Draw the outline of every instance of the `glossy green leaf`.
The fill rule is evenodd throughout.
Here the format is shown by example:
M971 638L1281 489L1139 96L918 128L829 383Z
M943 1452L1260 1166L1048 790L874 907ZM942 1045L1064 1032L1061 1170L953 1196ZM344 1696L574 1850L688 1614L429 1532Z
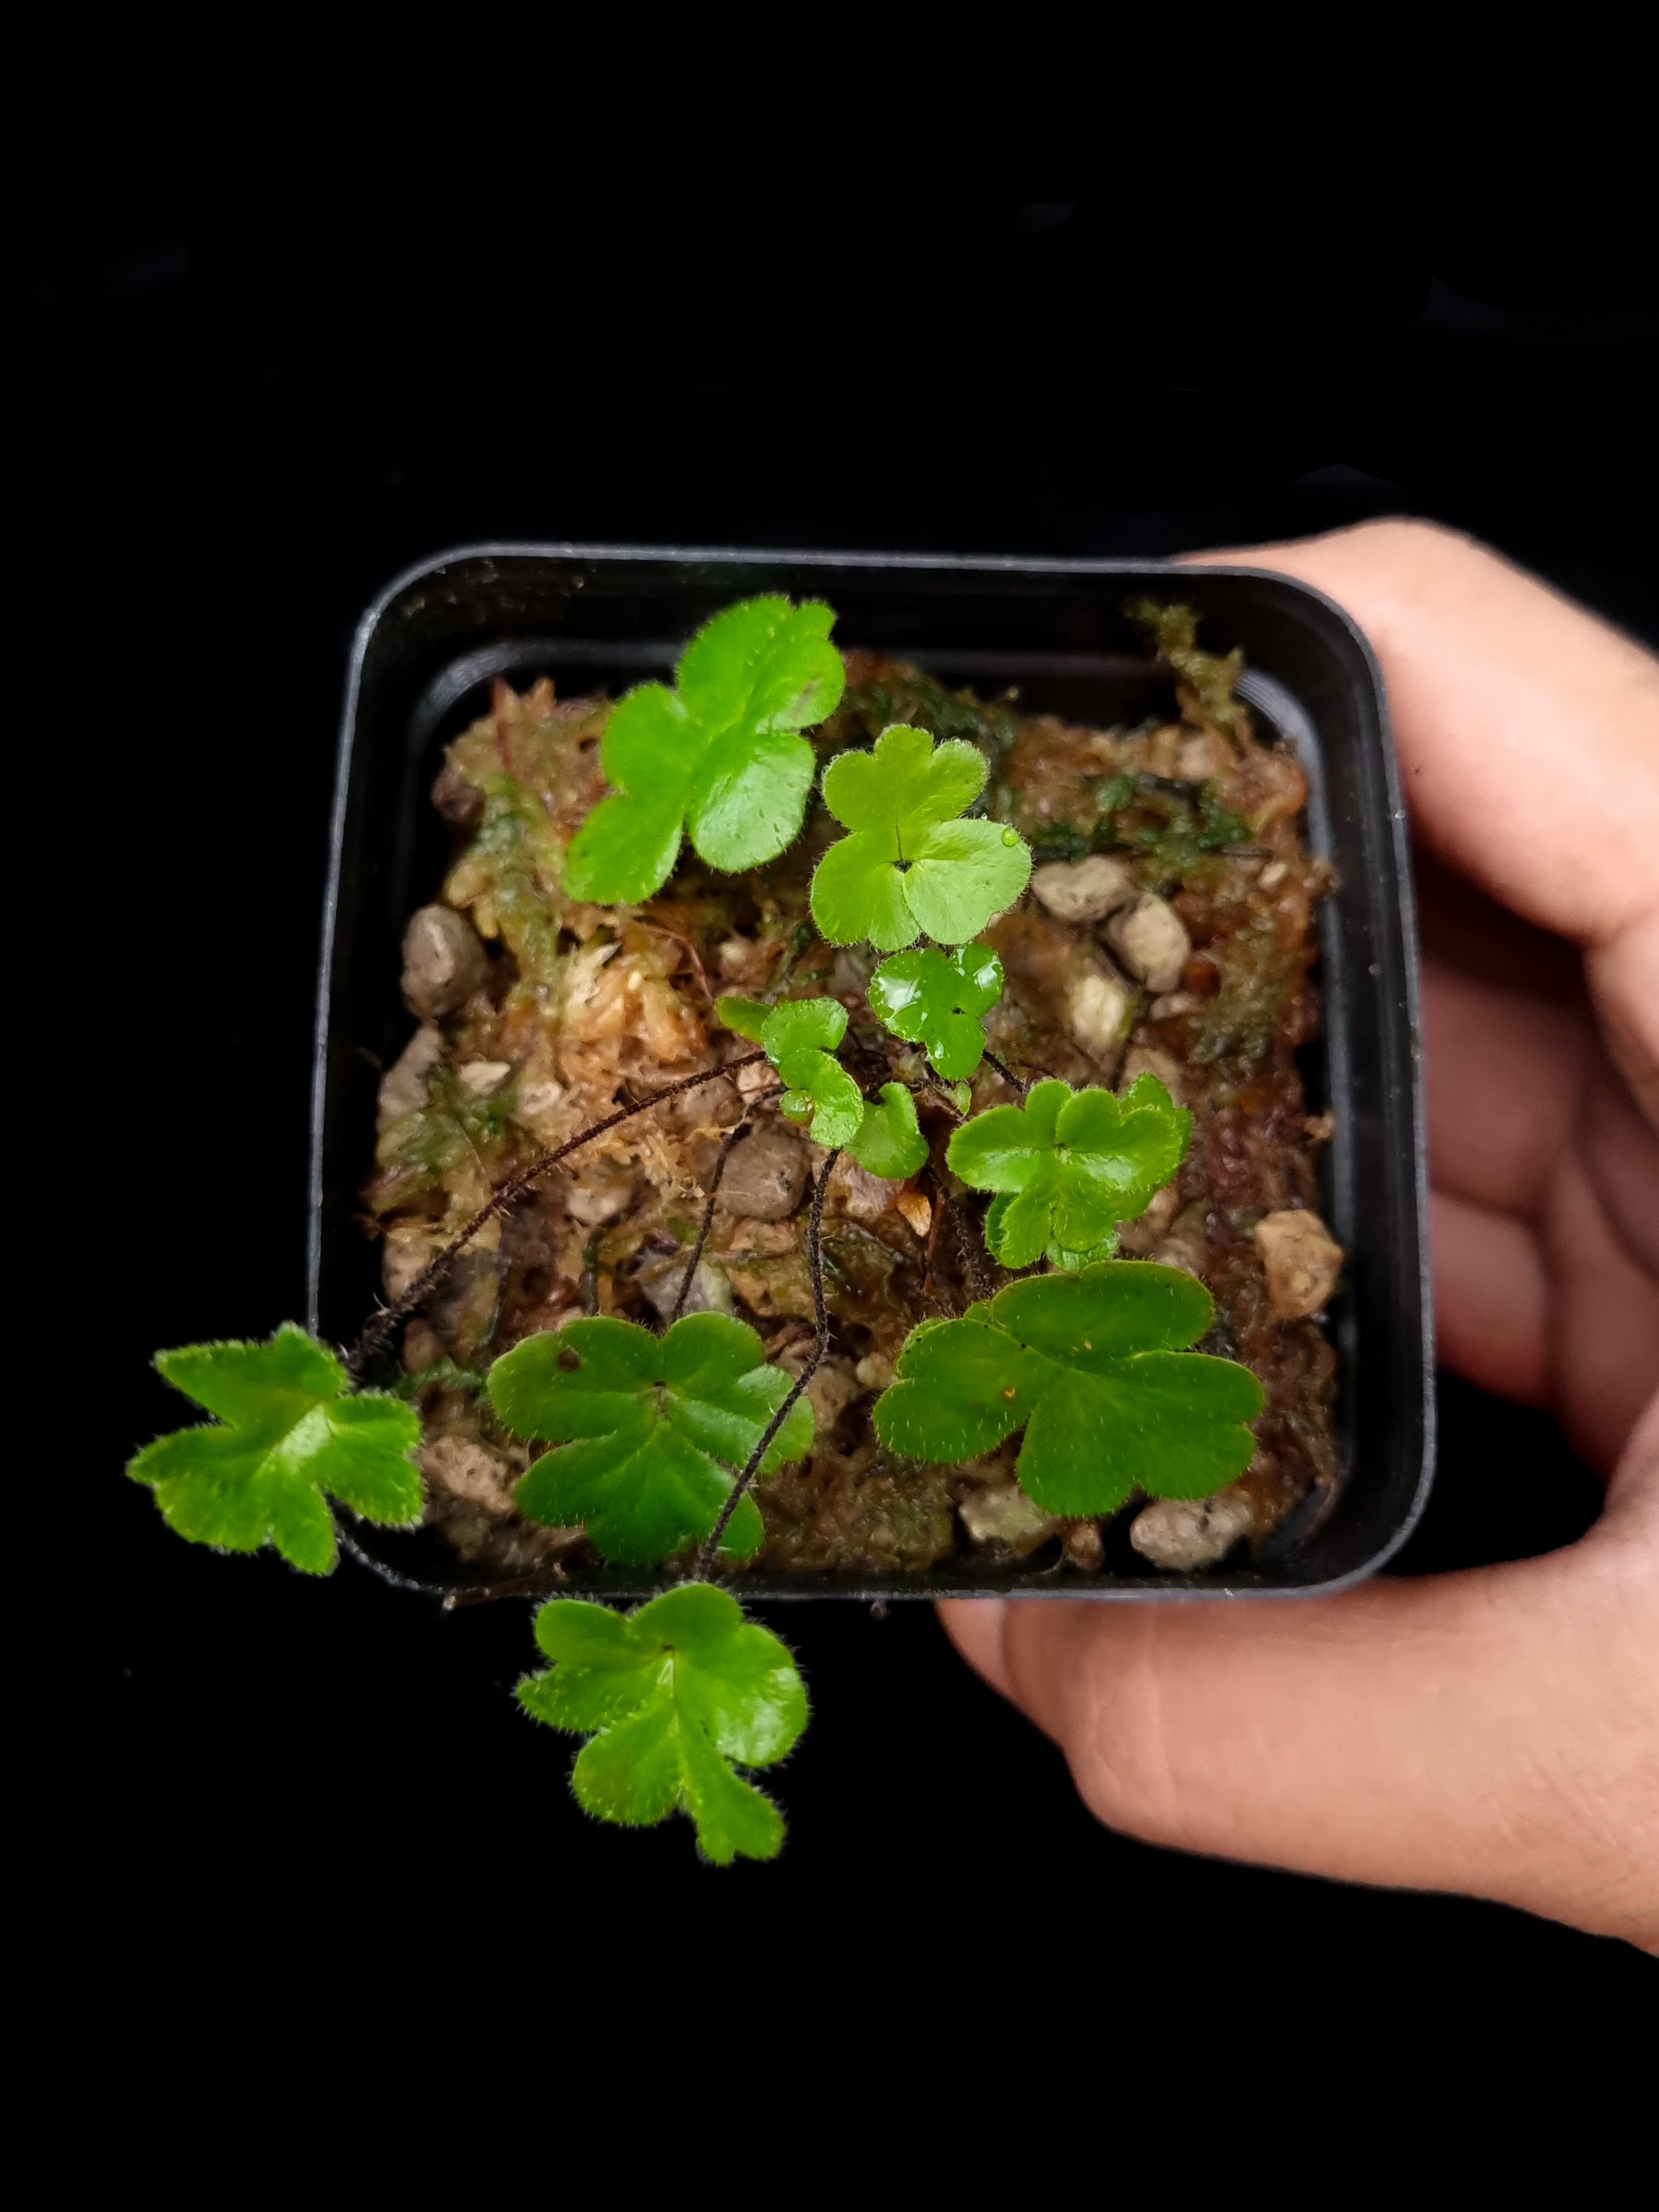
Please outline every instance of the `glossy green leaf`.
M845 1144L849 1154L867 1172L887 1179L903 1180L916 1174L927 1160L928 1145L919 1127L914 1095L903 1085L891 1081L882 1087L881 1103L864 1105L860 1127Z
M839 1001L825 995L779 1003L768 1012L759 1039L775 1065L781 1070L786 1059L798 1052L810 1050L834 1051L844 1038L848 1025L848 1014Z
M1116 1245L1118 1223L1138 1217L1180 1166L1189 1139L1193 1116L1174 1104L1163 1084L1150 1073L1142 1074L1121 1100L1107 1089L1073 1090L1052 1078L1033 1085L1022 1106L999 1106L975 1117L953 1132L947 1156L951 1169L971 1187L999 1194L986 1219L987 1243L1006 1267L1025 1267L1046 1253L1056 1266L1073 1269L1108 1255Z
M592 1736L574 1763L571 1784L580 1803L596 1818L626 1825L654 1826L678 1810L693 1819L702 1853L715 1863L775 1856L783 1838L784 1825L775 1804L733 1769L770 1765L787 1754L805 1728L808 1709L804 1686L789 1650L771 1632L745 1620L736 1600L712 1585L694 1582L672 1589L628 1617L581 1600L552 1600L537 1613L536 1637L551 1667L520 1682L517 1695L527 1712L549 1726Z
M858 1136L866 1109L864 1098L855 1081L830 1054L804 1048L785 1056L777 1065L787 1087L779 1100L780 1110L791 1120L808 1124L808 1133L813 1140L831 1150L848 1146Z
M871 1009L891 1033L905 1042L922 1044L936 1072L949 1082L970 1077L980 1065L986 1041L981 1018L998 1002L1003 989L1003 972L999 956L987 945L964 945L949 955L930 947L902 951L880 963L871 978L867 992Z
M1138 1489L1159 1497L1204 1498L1237 1478L1250 1462L1255 1441L1248 1425L1263 1409L1263 1391L1248 1368L1186 1349L1209 1328L1214 1306L1204 1287L1181 1271L1140 1261L1105 1261L1076 1275L1046 1275L1012 1285L961 1319L923 1324L907 1342L893 1384L876 1402L877 1434L890 1449L918 1458L950 1462L980 1456L1024 1428L1017 1471L1023 1488L1043 1510L1065 1517L1115 1512Z
M505 1425L520 1437L551 1441L560 1447L534 1462L517 1486L517 1502L527 1517L551 1526L582 1525L603 1557L623 1565L652 1565L708 1537L741 1469L792 1385L790 1376L767 1364L754 1330L729 1316L706 1312L684 1316L660 1338L635 1323L610 1317L583 1318L528 1338L495 1362L488 1377L491 1404ZM800 1397L762 1462L763 1478L810 1450L814 1434L811 1401ZM748 1558L763 1540L762 1519L751 1494L737 1507L723 1542L728 1554Z
M872 752L848 751L835 757L824 773L823 796L830 811L851 833L830 848L814 875L811 896L814 920L828 941L847 945L866 938L881 951L894 951L924 934L951 945L972 938L1023 893L1031 872L1030 851L1015 831L988 821L957 819L980 794L988 773L976 747L957 739L936 746L926 732L897 724L883 733Z
M781 1111L791 1119L809 1123L811 1138L830 1149L845 1146L858 1134L866 1109L858 1085L832 1055L847 1031L848 1014L837 1000L819 996L767 1007L755 1001L726 996L717 1002L717 1012L725 1025L761 1044L787 1086L778 1102Z
M764 1032L764 1024L771 1010L763 1003L733 995L724 995L716 1001L716 1013L723 1025L753 1042L761 1043Z
M602 758L613 793L600 802L572 842L565 856L565 886L571 896L603 903L638 902L658 890L673 869L684 828L702 859L722 871L737 873L778 856L799 833L816 757L800 732L835 711L844 685L843 662L828 637L835 616L826 605L766 596L729 607L699 631L679 661L675 689L654 683L636 687L618 703L606 727Z
M309 1334L290 1324L280 1328L269 1343L217 1342L162 1352L155 1364L166 1380L216 1418L214 1423L169 1433L137 1453L126 1469L131 1478L151 1487L167 1525L189 1540L233 1551L254 1551L269 1543L304 1572L327 1573L337 1562L336 1531L325 1493L374 1522L403 1527L420 1519L422 1486L411 1457L422 1431L414 1409L380 1392L352 1394L341 1361Z

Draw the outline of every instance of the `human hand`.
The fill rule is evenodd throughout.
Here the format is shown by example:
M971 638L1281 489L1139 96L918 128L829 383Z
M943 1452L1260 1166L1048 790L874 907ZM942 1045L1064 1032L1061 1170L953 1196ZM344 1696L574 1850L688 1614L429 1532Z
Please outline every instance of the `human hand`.
M1611 1477L1606 1510L1584 1539L1548 1557L1427 1579L1382 1578L1328 1599L1237 1607L952 1601L941 1613L963 1656L1060 1745L1084 1799L1103 1821L1152 1841L1349 1880L1470 1893L1659 1948L1659 662L1485 549L1428 525L1388 521L1291 544L1200 556L1292 574L1341 603L1365 632L1384 671L1419 865L1434 1271L1442 1359L1482 1388L1552 1410L1581 1455Z

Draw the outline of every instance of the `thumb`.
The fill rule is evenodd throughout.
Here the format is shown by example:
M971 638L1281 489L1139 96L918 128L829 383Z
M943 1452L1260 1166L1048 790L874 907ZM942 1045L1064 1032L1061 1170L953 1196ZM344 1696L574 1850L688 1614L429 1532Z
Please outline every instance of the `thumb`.
M946 1628L965 1658L1060 1744L1086 1804L1106 1823L1156 1843L1352 1881L1467 1892L1659 1948L1659 1422L1650 1415L1627 1454L1606 1517L1582 1542L1545 1559L1423 1580L1382 1579L1328 1599L1246 1604L958 1601L942 1607Z

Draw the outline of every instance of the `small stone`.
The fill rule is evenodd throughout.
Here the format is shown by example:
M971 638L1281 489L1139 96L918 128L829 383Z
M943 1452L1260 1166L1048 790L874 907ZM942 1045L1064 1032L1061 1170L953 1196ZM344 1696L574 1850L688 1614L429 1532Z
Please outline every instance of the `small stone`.
M689 1253L651 1262L640 1269L637 1280L648 1303L661 1319L666 1320L673 1312L680 1293ZM723 1271L704 1260L697 1265L681 1314L709 1312L732 1315L734 1305L733 1293Z
M1182 969L1192 948L1188 931L1167 901L1148 892L1115 916L1108 925L1104 935L1127 969L1155 993L1172 992L1181 981Z
M481 1097L493 1096L513 1073L513 1062L477 1060L461 1064L457 1072L460 1084L473 1095Z
M396 1305L423 1273L440 1248L425 1224L398 1223L388 1227L384 1238L381 1259L382 1284L389 1304Z
M892 1363L879 1355L872 1353L859 1360L854 1370L855 1376L863 1389L872 1392L879 1392L890 1387L896 1376Z
M572 1183L565 1196L568 1216L580 1227L592 1231L618 1218L629 1207L636 1189L636 1176L630 1167L611 1160L591 1161Z
M1168 1233L1153 1246L1150 1256L1158 1263L1178 1268L1200 1281L1204 1281L1208 1253L1206 1230L1207 1203L1200 1198L1183 1207L1170 1224Z
M415 1014L428 1019L457 1011L483 982L488 965L483 945L467 920L451 908L434 905L419 908L411 918L404 938L402 988L405 1002Z
M1269 890L1276 889L1285 879L1288 872L1287 864L1282 860L1272 860L1261 868L1258 880L1261 888Z
M1131 1545L1151 1563L1165 1572L1194 1572L1217 1564L1255 1525L1255 1510L1248 1498L1231 1489L1205 1499L1158 1499L1146 1505L1136 1516L1129 1531Z
M1091 854L1077 863L1054 862L1036 869L1031 878L1031 891L1038 902L1056 921L1069 924L1087 924L1096 922L1134 899L1138 890L1133 878L1124 863L1101 854Z
M566 1085L552 1076L539 1076L520 1084L514 1103L514 1117L532 1127L557 1109L566 1096Z
M798 1210L805 1190L809 1168L807 1149L799 1139L781 1129L767 1128L738 1141L729 1156L718 1194L719 1207L726 1212L765 1222L788 1218Z
M1219 740L1212 733L1205 731L1183 738L1177 746L1171 770L1172 780L1200 783L1224 773L1226 764Z
M430 1485L498 1515L514 1511L514 1475L507 1463L478 1441L463 1435L441 1436L422 1445L416 1455L416 1463Z
M1099 1526L1094 1520L1072 1522L1066 1526L1063 1540L1063 1554L1071 1564L1085 1572L1098 1573L1104 1561L1104 1543Z
M1175 991L1153 999L1148 1009L1148 1018L1152 1021L1160 1021L1197 1012L1205 1003L1201 994L1188 991Z
M1273 1212L1258 1221L1253 1236L1262 1266L1270 1307L1283 1318L1304 1318L1325 1306L1340 1278L1344 1254L1318 1215L1306 1209Z
M419 1110L426 1104L428 1076L443 1056L443 1036L439 1028L428 1023L416 1030L402 1054L383 1077L379 1091L377 1126L380 1133L410 1114Z
M982 1546L994 1545L1023 1557L1033 1552L1066 1526L1062 1521L1045 1512L1016 1485L971 1491L963 1500L957 1510L971 1541Z
M1073 1038L1085 1053L1098 1061L1109 1062L1115 1058L1132 1017L1132 996L1125 982L1102 963L1085 953L1073 966L1066 998L1066 1023Z

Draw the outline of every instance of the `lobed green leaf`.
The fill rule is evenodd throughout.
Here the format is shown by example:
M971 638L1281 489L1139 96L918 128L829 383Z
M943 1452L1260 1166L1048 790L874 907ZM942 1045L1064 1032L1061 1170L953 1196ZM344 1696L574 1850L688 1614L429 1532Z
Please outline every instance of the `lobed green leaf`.
M982 1455L1024 1429L1017 1472L1023 1488L1044 1510L1069 1518L1115 1512L1138 1489L1159 1497L1204 1498L1239 1476L1253 1457L1255 1441L1248 1425L1263 1409L1262 1388L1246 1367L1187 1350L1209 1327L1214 1306L1204 1287L1180 1271L1143 1261L1105 1261L1074 1275L1045 1275L1012 1285L958 1320L924 1324L907 1342L894 1382L875 1404L876 1433L889 1449L918 1458L949 1462Z
M517 1485L517 1501L526 1517L553 1526L582 1525L603 1557L623 1565L651 1565L709 1536L732 1485L791 1387L791 1377L768 1364L755 1330L729 1316L707 1312L683 1316L660 1339L635 1323L609 1317L583 1318L527 1338L493 1364L489 1379L489 1401L504 1425L520 1437L553 1442L559 1447L534 1462ZM763 1480L811 1449L814 1431L811 1401L798 1399L760 1466ZM763 1522L751 1494L739 1503L722 1541L726 1554L748 1558L763 1540Z
M916 1174L927 1160L928 1145L920 1129L914 1096L904 1085L893 1081L883 1085L881 1103L862 1104L862 1116L859 1127L845 1144L849 1155L868 1172L887 1179L904 1180Z
M591 1735L573 1768L572 1788L585 1809L598 1818L628 1825L655 1825L678 1810L692 1818L702 1854L715 1863L775 1856L783 1838L783 1821L773 1802L733 1770L773 1765L793 1747L808 1718L806 1694L793 1656L778 1638L745 1618L729 1593L695 1582L670 1590L628 1617L582 1600L552 1600L536 1616L536 1639L552 1666L518 1685L519 1699L532 1717L557 1729Z
M815 872L811 893L813 918L829 942L847 945L866 938L881 951L895 951L924 933L945 944L958 944L976 935L994 916L1017 901L1030 878L1031 855L1016 832L990 822L957 819L983 790L988 769L976 747L957 739L936 746L925 731L897 724L883 733L872 752L850 751L836 756L824 772L825 805L850 833L829 849Z
M676 688L645 684L627 694L611 715L603 744L603 762L614 792L601 801L572 841L565 857L565 886L571 896L603 903L636 902L655 893L672 871L684 830L702 858L723 872L740 872L778 856L799 832L816 764L811 747L799 733L833 713L844 689L844 665L828 636L835 618L829 606L768 596L726 608L696 635L678 663Z
M1003 990L1003 969L998 955L988 945L963 945L950 954L928 947L902 951L883 962L871 977L868 992L869 1006L891 1033L908 1042L922 1044L939 1076L951 1082L970 1077L980 1066L986 1040L981 1018L996 1004Z
M995 1256L1009 1268L1027 1267L1046 1254L1056 1266L1072 1269L1108 1255L1116 1247L1118 1223L1138 1217L1184 1159L1192 1125L1191 1114L1176 1107L1159 1079L1146 1072L1121 1099L1103 1088L1075 1091L1054 1078L1034 1085L1022 1106L998 1106L966 1121L952 1133L947 1156L950 1167L969 1187L998 1194L985 1223L987 1241Z
M340 1360L307 1332L285 1323L267 1343L210 1343L161 1353L155 1363L167 1381L215 1417L216 1422L164 1435L135 1455L125 1471L152 1489L167 1525L189 1540L233 1551L254 1551L270 1543L295 1566L312 1574L331 1571L337 1557L335 1523L325 1498L332 1497L368 1519L392 1526L408 1526L421 1517L423 1489L411 1457L422 1435L419 1417L411 1407L381 1392L353 1393Z

